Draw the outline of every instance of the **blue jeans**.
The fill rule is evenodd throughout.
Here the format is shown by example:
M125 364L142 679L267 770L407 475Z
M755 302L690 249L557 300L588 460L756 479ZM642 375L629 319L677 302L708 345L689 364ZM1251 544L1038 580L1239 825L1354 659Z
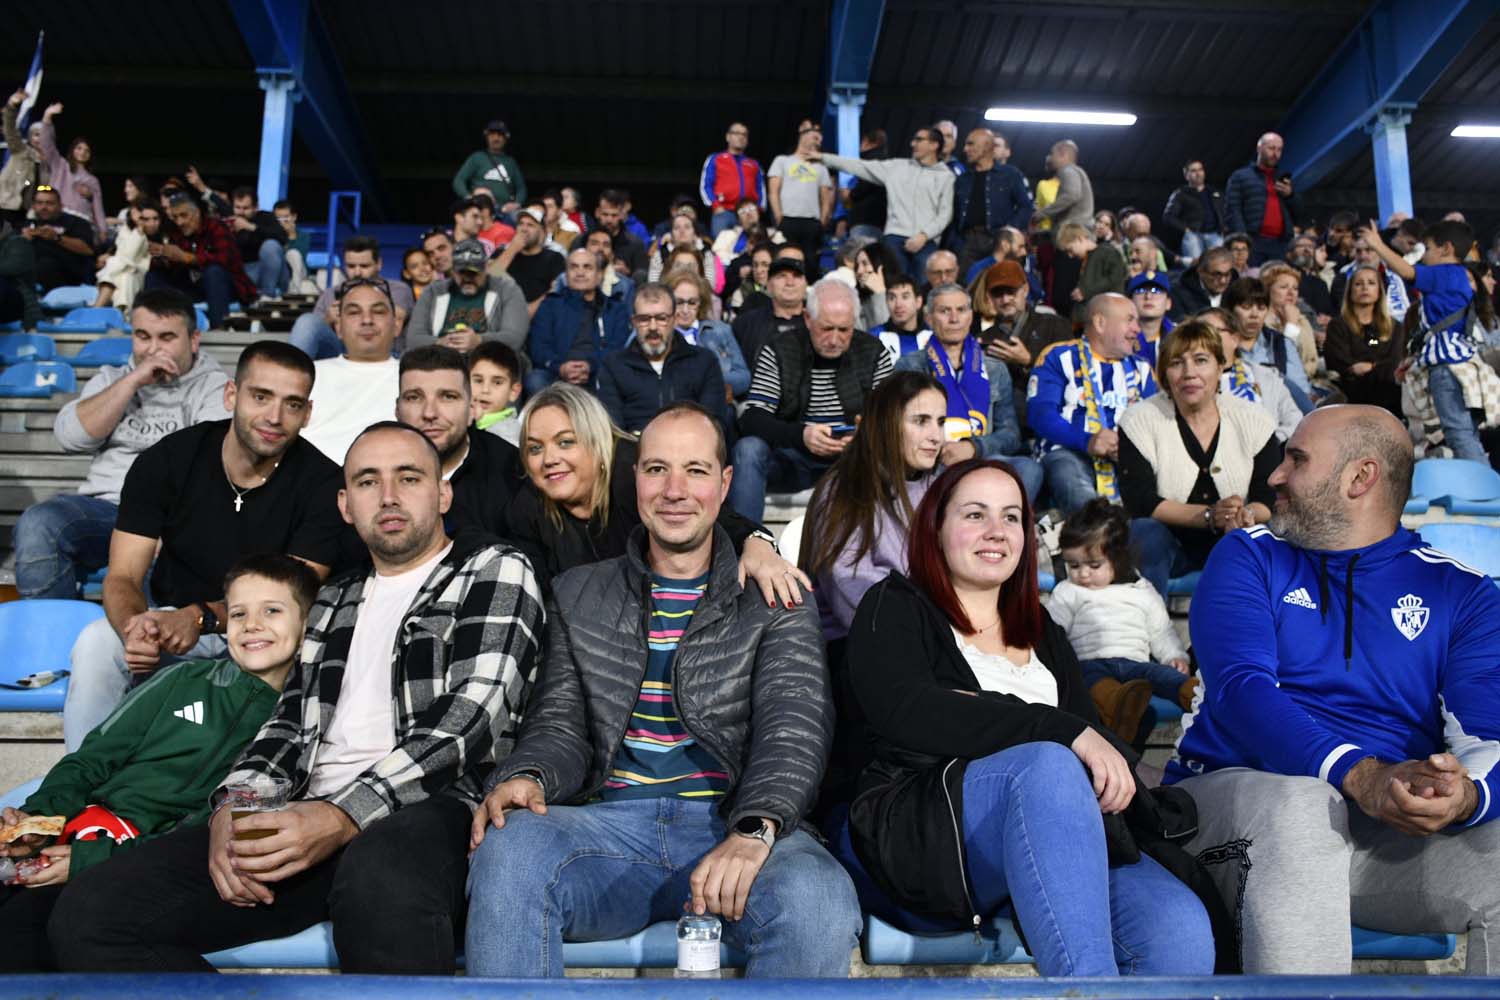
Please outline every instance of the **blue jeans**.
M1074 513L1090 500L1098 496L1094 469L1091 457L1064 447L1059 447L1047 452L1040 459L1052 504L1061 510L1065 516Z
M1034 507L1045 483L1045 474L1042 464L1029 456L1010 456L1000 455L997 459L1012 466L1020 478L1028 498Z
M65 700L63 718L65 749L69 752L76 750L87 734L111 715L132 686L132 676L126 664L123 643L106 617L87 625L79 635L71 650L71 675ZM226 639L221 635L201 636L196 644L180 656L163 653L159 659L162 667L184 660L226 657L227 653Z
M250 275L262 296L276 297L286 285L285 278L290 274L286 266L286 248L279 242L273 239L266 239L260 246L257 260Z
M208 319L212 328L221 329L224 320L228 314L233 288L233 282L227 270L219 265L209 265L203 269L195 280L186 268L174 267L163 270L154 269L148 272L144 288L172 287L184 292L197 301L201 298L206 304Z
M345 347L325 317L314 312L307 312L296 318L288 339L291 345L301 350L313 361L341 356Z
M1189 558L1177 537L1167 525L1152 518L1133 518L1130 525L1132 547L1135 551L1139 575L1152 584L1162 597L1167 599L1168 579L1201 569L1203 565Z
M963 786L963 834L970 885L978 915L989 918L1000 912L1007 899L1018 917L1041 976L1211 975L1215 954L1207 913L1193 892L1146 855L1133 865L1109 868L1102 819L1086 770L1070 749L1054 742L1022 744L967 763ZM888 899L864 897L872 883L857 866L846 830L836 844L841 860L856 867L853 873L866 908L883 915L891 913ZM895 912L896 923L919 934L951 929Z
M741 437L733 446L732 459L733 473L728 496L729 506L743 516L758 523L763 518L767 490L794 492L810 488L833 463L812 456L797 448L774 448L760 437Z
M732 228L738 224L737 212L731 211L714 211L710 219L710 230L712 238L716 238L723 231Z
M468 975L526 978L563 976L562 941L606 940L630 935L653 923L678 919L691 896L689 878L702 857L726 838L727 830L716 804L667 797L549 807L546 816L520 810L510 813L502 830L490 828L471 861L465 953ZM753 977L846 977L862 920L853 886L839 864L807 832L798 830L778 840L753 883L742 920L723 922L723 940L747 954L746 975Z
M914 278L920 285L926 282L925 267L930 256L940 249L939 240L929 239L920 250L914 254L908 253L903 245L908 237L889 234L885 234L882 238L885 245L894 252L902 262L908 274Z
M879 227L867 224L859 224L851 227L848 234L848 239L857 239L869 241L877 241L883 238L883 230Z
M23 598L76 599L81 584L93 572L107 565L110 539L118 512L118 505L96 497L73 494L60 494L29 507L21 516L14 530L16 587Z
M1461 386L1449 365L1439 364L1428 367L1428 388L1434 409L1442 426L1444 442L1457 458L1466 459L1488 464L1488 459L1476 430L1477 421L1465 403Z
M1218 247L1223 245L1223 237L1220 233L1185 230L1180 248L1180 253L1185 262L1196 261L1206 249Z
M1154 695L1176 703L1183 683L1188 680L1188 676L1165 664L1114 657L1079 661L1085 685L1090 688L1100 680L1111 678L1123 682L1138 679L1144 679L1150 682Z

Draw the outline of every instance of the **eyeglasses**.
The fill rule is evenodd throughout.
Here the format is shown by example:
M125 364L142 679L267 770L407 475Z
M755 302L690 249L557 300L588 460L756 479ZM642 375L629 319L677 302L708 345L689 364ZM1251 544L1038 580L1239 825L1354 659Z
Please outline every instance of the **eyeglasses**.
M806 134L810 132L816 132L821 133L821 127L814 125L813 125L798 129L798 135Z
M373 287L384 295L387 299L391 298L389 283L383 277L358 277L345 280L335 292L335 299L340 302L353 290L360 287Z
M1207 277L1217 278L1221 279L1230 277L1233 274L1232 269L1226 269L1224 270L1211 270L1204 272Z
M646 327L656 325L668 326L673 322L673 316L669 313L657 313L653 314L634 314L633 321L636 326Z
M700 303L701 299L695 297L693 298L675 298L673 303L677 306L688 306L697 307Z

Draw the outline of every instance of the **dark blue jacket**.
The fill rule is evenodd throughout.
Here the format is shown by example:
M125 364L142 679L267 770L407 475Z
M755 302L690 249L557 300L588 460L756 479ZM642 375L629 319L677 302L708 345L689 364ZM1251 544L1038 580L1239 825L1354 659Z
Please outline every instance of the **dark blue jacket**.
M664 362L662 372L658 374L641 352L638 341L606 356L598 373L598 395L617 426L628 431L639 432L667 404L680 400L695 400L722 423L726 423L726 396L722 370L717 357L713 352L690 344L675 336Z
M547 294L533 317L527 342L527 351L534 367L547 370L555 376L561 363L571 359L590 360L596 375L604 353L622 348L631 337L630 305L619 298L599 296L600 312L596 315L579 292L569 289ZM580 343L587 348L580 354L574 352Z
M1232 173L1226 185L1222 206L1225 232L1245 232L1253 239L1257 237L1264 219L1267 196L1265 178L1256 163L1252 163ZM1289 242L1293 233L1293 224L1300 207L1295 193L1291 198L1281 198L1284 225L1283 240Z
M954 209L949 231L951 240L961 240L963 222L972 198L989 196L989 229L992 233L1007 225L1015 227L1025 232L1035 207L1021 170L1007 164L996 163L991 170L981 173L971 169L957 176L954 182Z

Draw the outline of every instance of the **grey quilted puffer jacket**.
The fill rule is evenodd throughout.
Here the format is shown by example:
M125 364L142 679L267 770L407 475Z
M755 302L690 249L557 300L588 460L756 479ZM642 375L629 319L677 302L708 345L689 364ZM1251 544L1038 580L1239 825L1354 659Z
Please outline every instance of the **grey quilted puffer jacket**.
M730 775L730 792L722 809L731 824L748 815L775 818L780 835L791 832L814 801L827 757L834 727L834 712L818 618L807 604L793 609L769 608L753 582L742 591L737 578L737 560L726 533L715 526L710 583L677 647L673 668L676 708L686 728ZM569 570L554 580L541 678L531 698L514 752L494 773L491 784L529 770L542 776L548 802L574 805L587 801L603 784L620 746L646 670L650 575L643 558L646 530L637 526L625 556Z

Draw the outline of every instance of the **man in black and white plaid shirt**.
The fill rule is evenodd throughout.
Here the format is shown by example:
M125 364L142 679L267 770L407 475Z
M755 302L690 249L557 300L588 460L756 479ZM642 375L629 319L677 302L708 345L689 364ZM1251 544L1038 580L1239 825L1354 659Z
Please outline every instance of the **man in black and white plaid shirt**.
M275 711L214 797L222 803L227 786L270 776L290 781L292 803L283 810L233 817L221 807L206 828L185 829L151 841L80 877L69 893L77 904L64 918L59 963L72 970L200 971L210 969L203 953L290 934L331 918L340 967L346 972L452 974L461 933L471 811L496 760L509 754L534 676L543 605L530 564L518 551L485 535L446 537L441 519L452 498L432 442L408 425L385 421L362 432L348 452L338 506L371 551L373 565L335 578L322 588L310 616L300 656Z

